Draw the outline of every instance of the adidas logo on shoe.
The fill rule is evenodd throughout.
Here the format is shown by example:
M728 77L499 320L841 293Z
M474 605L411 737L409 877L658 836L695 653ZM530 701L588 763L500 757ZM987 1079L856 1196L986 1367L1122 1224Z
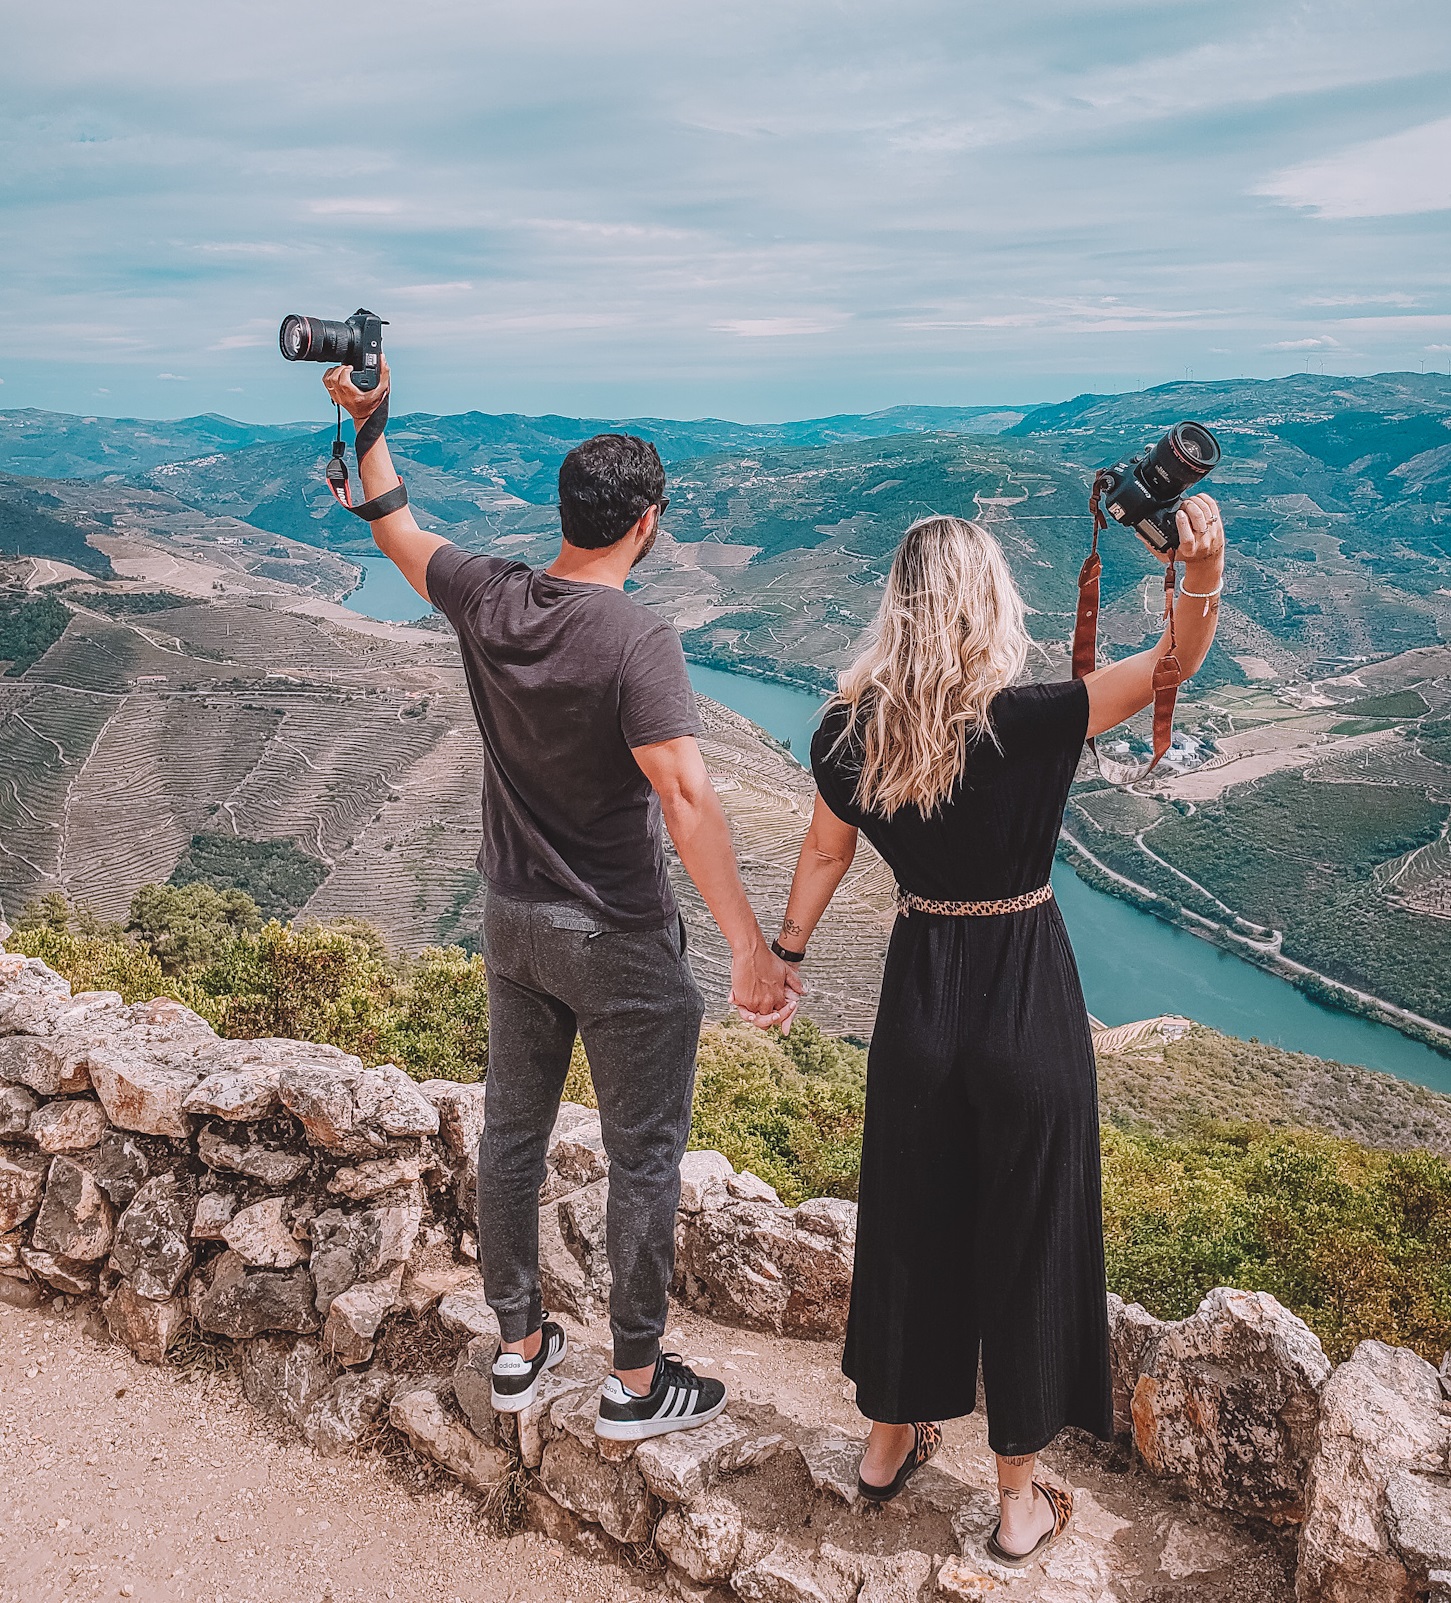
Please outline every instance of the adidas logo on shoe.
M501 1351L495 1359L491 1372L491 1398L494 1409L499 1412L521 1412L534 1402L543 1373L556 1365L566 1356L568 1345L566 1334L558 1324L546 1318L542 1324L539 1351L533 1360L526 1359L520 1354Z
M614 1441L636 1441L705 1424L723 1411L727 1400L725 1386L716 1379L698 1376L675 1354L661 1354L657 1362L650 1392L640 1397L628 1391L613 1373L602 1387L596 1430L597 1436Z

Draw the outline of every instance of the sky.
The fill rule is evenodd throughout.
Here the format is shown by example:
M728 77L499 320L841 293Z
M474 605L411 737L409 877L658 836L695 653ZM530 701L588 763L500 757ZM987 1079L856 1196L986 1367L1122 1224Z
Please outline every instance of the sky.
M1124 0L1111 6L1075 0L711 0L400 0L323 6L312 0L7 1L0 120L0 406L165 418L211 411L263 422L323 415L319 370L281 361L275 331L284 312L340 317L365 304L386 318L398 410L782 419L911 404L1019 404L1184 379L1451 368L1451 8L1442 0Z

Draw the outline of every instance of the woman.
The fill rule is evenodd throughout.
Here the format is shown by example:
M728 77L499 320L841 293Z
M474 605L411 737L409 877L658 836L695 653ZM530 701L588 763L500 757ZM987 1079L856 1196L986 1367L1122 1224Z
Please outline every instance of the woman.
M894 1496L941 1442L938 1420L973 1411L980 1351L991 1448L996 1453L1001 1517L986 1546L996 1562L1020 1567L1037 1558L1069 1521L1071 1497L1033 1476L1035 1456L1067 1424L1109 1437L1111 1416L1095 1071L1089 1027L1072 951L1048 881L1064 807L1085 738L1106 731L1151 703L1153 668L1169 641L1073 681L1015 686L1030 652L1023 605L997 541L976 523L936 516L913 524L895 556L876 624L811 742L818 796L775 949L798 961L865 833L896 874L900 897L869 1060L855 1271L843 1367L872 1426L859 1474L861 1495L879 1502ZM1216 502L1197 494L1178 513L1186 602L1177 609L1177 654L1186 677L1201 665L1214 636L1225 544Z

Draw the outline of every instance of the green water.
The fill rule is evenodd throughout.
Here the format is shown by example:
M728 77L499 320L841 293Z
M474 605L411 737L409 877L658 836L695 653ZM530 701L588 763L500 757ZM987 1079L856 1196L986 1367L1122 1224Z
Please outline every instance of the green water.
M421 598L390 560L384 557L350 556L349 560L362 569L362 578L358 587L344 599L341 605L364 616L383 621L414 622L428 615L432 609L429 603Z
M1105 1023L1114 1024L1175 1012L1237 1037L1252 1037L1322 1057L1381 1070L1443 1092L1451 1092L1451 1060L1390 1028L1317 1003L1283 980L1084 883L1065 865L1057 864L1053 876L1055 892L1074 945L1089 1011ZM817 697L750 677L692 665L691 678L698 691L750 718L805 759L821 703Z

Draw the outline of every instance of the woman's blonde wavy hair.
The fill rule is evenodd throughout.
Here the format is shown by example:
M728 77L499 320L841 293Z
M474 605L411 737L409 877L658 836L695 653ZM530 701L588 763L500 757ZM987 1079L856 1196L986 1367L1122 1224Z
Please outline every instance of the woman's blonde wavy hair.
M998 541L978 523L950 516L931 516L910 526L893 560L880 608L862 652L841 675L833 706L844 706L848 716L837 746L848 745L862 763L854 800L863 810L889 817L908 805L929 816L949 797L962 773L968 745L974 737L994 738L990 717L992 698L1021 675L1030 647L1024 605Z

